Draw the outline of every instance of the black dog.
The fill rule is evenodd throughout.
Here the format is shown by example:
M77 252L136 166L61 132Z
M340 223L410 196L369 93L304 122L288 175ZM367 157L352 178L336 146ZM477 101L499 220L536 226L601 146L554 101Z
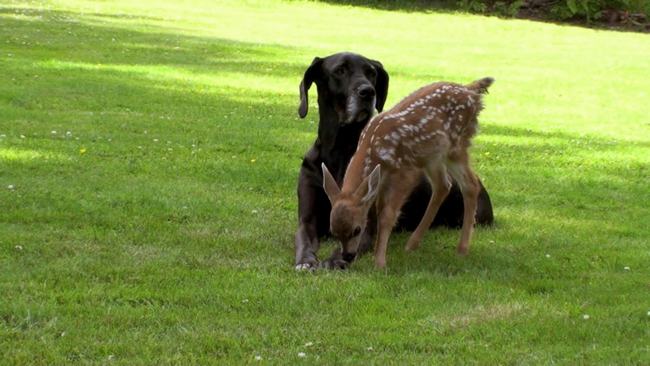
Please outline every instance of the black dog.
M382 112L387 95L389 78L381 63L353 53L338 53L324 58L315 58L304 74L300 87L300 99L299 116L304 119L308 111L308 91L312 83L317 84L320 120L317 140L304 157L299 177L298 187L299 209L299 226L295 240L295 263L297 269L315 268L319 263L316 254L320 246L319 239L329 234L330 203L322 187L322 176L321 163L325 163L340 186L349 162L355 151L360 134L376 110ZM403 208L396 229L414 230L424 213L431 194L430 184L424 178L420 185L416 188ZM450 193L440 208L432 226L461 227L463 210L462 194L455 182ZM476 216L477 223L490 225L493 221L492 205L487 193L482 184ZM320 263L323 268L344 268L355 258L342 258L340 248L336 248L330 258ZM366 252L372 247L375 225L369 225L363 236L359 249L359 254Z

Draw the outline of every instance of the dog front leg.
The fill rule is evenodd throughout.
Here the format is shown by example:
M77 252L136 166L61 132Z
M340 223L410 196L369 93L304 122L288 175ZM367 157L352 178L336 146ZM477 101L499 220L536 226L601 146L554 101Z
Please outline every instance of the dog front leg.
M301 223L296 233L295 240L295 265L297 270L310 269L316 268L318 264L317 253L320 245L317 234L316 223Z

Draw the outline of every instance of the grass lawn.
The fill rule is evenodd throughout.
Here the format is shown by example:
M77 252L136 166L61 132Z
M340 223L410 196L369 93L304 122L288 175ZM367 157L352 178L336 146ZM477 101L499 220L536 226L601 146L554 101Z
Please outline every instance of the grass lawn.
M650 364L650 118L650 36L448 13L394 12L305 1L167 1L111 1L0 1L0 364L356 364ZM472 152L474 165L493 198L497 225L476 230L469 258L455 256L458 230L431 231L417 253L403 253L407 233L392 236L387 271L376 271L369 255L345 272L296 273L293 268L293 235L297 226L296 180L302 156L315 139L317 120L315 91L307 120L297 119L298 85L312 58L348 49L382 61L391 76L388 107L420 85L439 80L466 82L485 76L495 77ZM328 241L321 252L326 256L334 243Z

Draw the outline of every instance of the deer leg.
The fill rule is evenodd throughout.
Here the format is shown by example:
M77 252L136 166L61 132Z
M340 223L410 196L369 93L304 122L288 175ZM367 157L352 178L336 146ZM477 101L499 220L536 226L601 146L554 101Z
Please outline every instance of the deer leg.
M377 235L375 243L375 266L383 269L386 265L386 253L388 241L398 217L400 209L410 193L410 189L394 189L388 188L388 192L381 197L377 205ZM388 186L399 187L395 183Z
M425 212L419 224L416 229L411 235L406 246L406 251L413 251L418 248L424 235L431 225L442 203L446 198L450 191L451 186L451 182L448 180L446 170L432 167L425 170L425 172L432 187L432 194Z
M459 184L463 196L464 210L463 222L460 241L457 250L458 254L463 255L468 254L469 249L469 245L471 238L474 224L480 186L477 178L469 166L468 158L465 155L462 162L452 164L449 169L450 173Z

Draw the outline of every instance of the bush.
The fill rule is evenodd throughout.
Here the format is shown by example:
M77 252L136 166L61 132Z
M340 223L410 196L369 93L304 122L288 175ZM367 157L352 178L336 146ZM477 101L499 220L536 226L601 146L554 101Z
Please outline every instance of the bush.
M604 14L611 12L621 12L650 14L650 4L645 0L562 0L551 8L551 15L561 19L566 19L578 17L589 21L602 18Z
M519 10L525 2L525 0L459 0L458 4L462 9L471 12L488 13L495 13L501 15L513 17L517 14Z
M589 22L600 19L613 20L610 16L615 16L617 22L638 19L645 21L646 17L650 15L650 1L646 0L458 0L457 5L464 10L472 12L491 13L507 16L516 16L522 7L538 9L545 17L564 20L579 18Z

